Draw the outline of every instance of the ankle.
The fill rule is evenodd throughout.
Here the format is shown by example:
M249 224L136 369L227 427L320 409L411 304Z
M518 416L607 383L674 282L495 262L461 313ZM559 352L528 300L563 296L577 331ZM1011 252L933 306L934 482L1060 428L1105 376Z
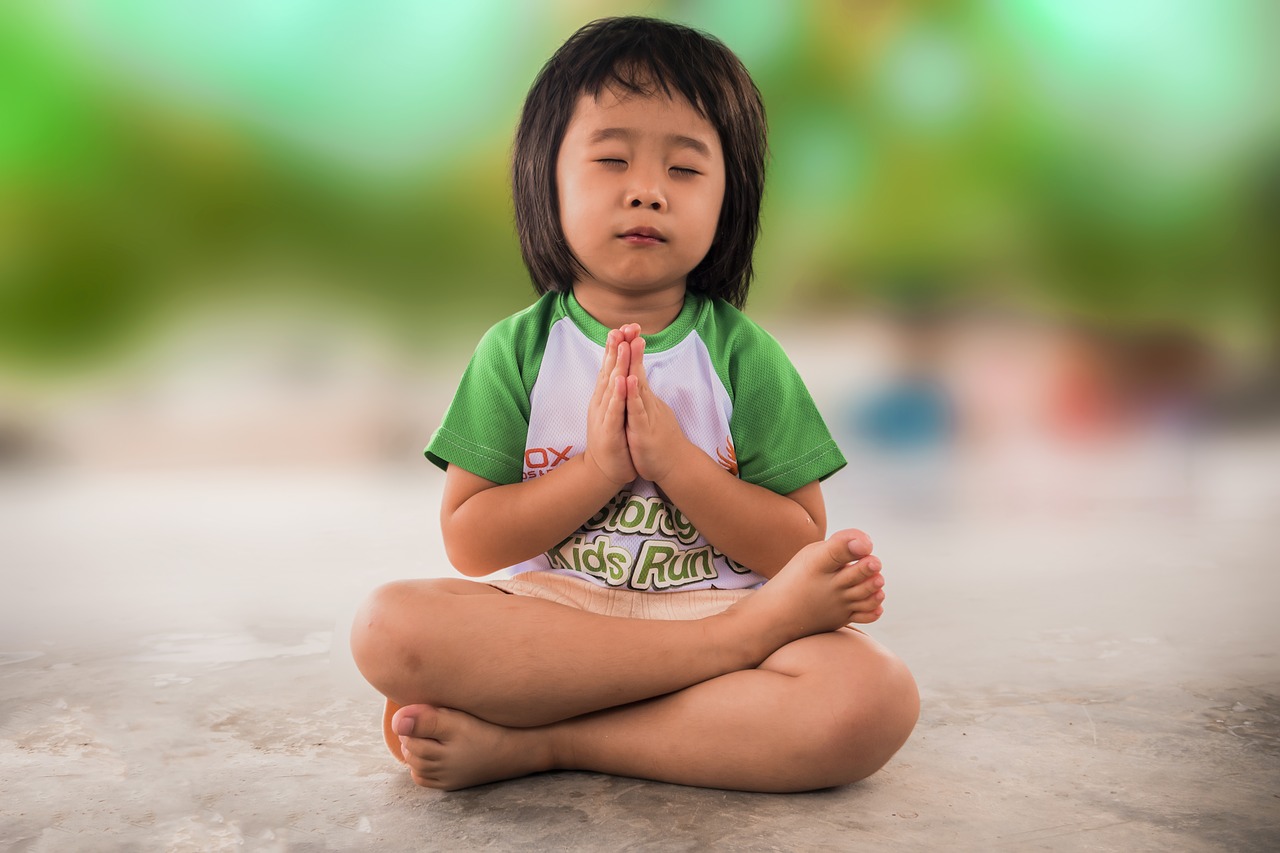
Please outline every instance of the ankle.
M546 765L541 770L566 770L581 769L578 765L578 757L573 735L573 727L562 721L540 727L536 732L541 736L535 742L534 749L539 751L539 762Z
M720 657L722 668L725 672L733 672L756 667L783 644L771 642L768 627L751 618L746 610L735 605L727 610L704 619L704 636L703 647L714 650Z

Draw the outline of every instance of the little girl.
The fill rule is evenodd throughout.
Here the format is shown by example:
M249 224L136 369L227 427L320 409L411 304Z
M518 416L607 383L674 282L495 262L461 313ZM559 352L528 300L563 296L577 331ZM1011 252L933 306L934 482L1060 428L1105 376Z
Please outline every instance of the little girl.
M476 579L510 567L514 577L479 582L460 579L406 580L377 589L355 619L351 648L361 672L388 699L383 732L418 784L450 790L551 769L582 769L686 784L756 791L801 791L852 782L877 770L904 744L918 716L918 694L906 666L850 623L869 624L882 615L883 581L867 535L850 529L825 539L826 513L819 482L846 464L779 344L740 313L751 277L766 154L765 119L759 93L738 59L716 39L684 27L641 17L589 23L570 38L543 67L526 100L516 138L512 184L522 253L541 299L485 334L425 455L447 471L441 518L446 553L459 573Z

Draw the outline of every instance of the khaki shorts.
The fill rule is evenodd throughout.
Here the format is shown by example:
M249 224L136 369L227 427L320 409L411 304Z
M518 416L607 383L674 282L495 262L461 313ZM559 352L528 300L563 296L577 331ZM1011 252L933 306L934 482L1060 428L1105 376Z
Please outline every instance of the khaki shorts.
M675 592L654 593L602 587L590 581L543 571L528 571L513 578L486 581L492 586L506 593L547 600L592 613L613 617L659 620L693 620L720 613L752 593L752 589L723 590L709 589Z

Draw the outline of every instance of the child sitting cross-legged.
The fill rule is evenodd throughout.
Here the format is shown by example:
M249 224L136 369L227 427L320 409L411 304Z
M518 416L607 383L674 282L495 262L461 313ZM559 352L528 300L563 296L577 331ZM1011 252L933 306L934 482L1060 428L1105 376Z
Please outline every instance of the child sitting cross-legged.
M866 534L848 529L828 537L821 482L846 463L780 345L741 313L751 276L767 152L764 113L758 92L739 60L720 42L695 30L646 18L597 20L575 33L546 64L527 96L516 138L512 183L522 252L540 297L531 307L496 324L482 339L426 456L447 471L440 519L448 558L464 578L406 580L382 586L363 604L352 629L352 650L362 674L387 698L384 728L388 743L420 785L451 790L551 769L579 769L686 784L755 791L799 791L848 783L874 773L904 744L919 714L916 686L905 665L854 625L873 623L883 612L881 565Z

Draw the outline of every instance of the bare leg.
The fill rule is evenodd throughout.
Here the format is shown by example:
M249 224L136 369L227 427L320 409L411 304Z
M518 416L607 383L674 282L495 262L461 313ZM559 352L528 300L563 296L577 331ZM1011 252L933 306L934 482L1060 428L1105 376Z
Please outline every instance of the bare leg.
M851 621L872 621L879 613L879 563L865 534L850 530L805 548L764 588L723 613L700 620L671 622L603 617L544 601L506 595L489 586L459 580L411 581L387 585L376 591L357 616L352 633L352 652L361 671L374 687L398 705L422 704L462 710L493 723L524 727L542 725L669 693L725 674L754 668L785 645L803 637L831 631Z
M510 728L492 724L460 711L424 706L402 709L395 723L412 726L412 737L402 738L405 756L417 784L450 790L554 768L583 769L685 784L755 791L797 791L848 783L874 773L903 745L918 716L918 694L906 667L861 632L845 630L796 640L771 656L757 669L730 673L665 696L540 727Z

